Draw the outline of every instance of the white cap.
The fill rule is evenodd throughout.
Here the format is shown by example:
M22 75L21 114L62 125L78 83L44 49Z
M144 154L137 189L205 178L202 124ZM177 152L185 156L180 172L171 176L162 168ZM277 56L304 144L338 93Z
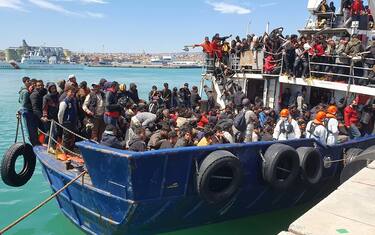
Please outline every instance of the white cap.
M68 76L68 80L72 79L70 78L75 78L77 77L73 74L72 74Z

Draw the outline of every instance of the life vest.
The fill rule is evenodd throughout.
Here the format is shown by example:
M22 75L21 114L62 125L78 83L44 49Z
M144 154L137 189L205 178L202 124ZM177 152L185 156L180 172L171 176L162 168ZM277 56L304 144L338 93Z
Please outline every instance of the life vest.
M280 133L285 134L286 138L287 139L288 139L288 135L294 132L294 128L289 121L282 121L280 124ZM286 124L284 123L287 122Z
M74 104L74 99L71 99L65 98L64 101L67 106L67 108L65 110L63 119L63 123L75 123L77 119L77 107L75 103Z
M309 130L308 131L310 134L310 138L311 136L311 135L318 139L320 139L320 137L315 134L315 129L319 126L325 126L321 124L317 124L314 122L312 122Z

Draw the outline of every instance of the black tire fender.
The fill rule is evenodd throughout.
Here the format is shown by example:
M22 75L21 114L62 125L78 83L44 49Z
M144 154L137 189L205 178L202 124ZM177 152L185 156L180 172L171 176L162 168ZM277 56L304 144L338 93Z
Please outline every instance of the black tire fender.
M300 168L300 163L298 154L295 149L287 145L283 144L272 144L266 151L264 155L263 168L263 179L267 182L273 187L279 189L285 189L291 187L297 178L299 174Z
M322 177L324 167L323 158L321 154L316 148L310 147L301 147L296 150L299 156L301 171L302 169L302 175L304 180L311 184L315 184L319 183Z
M356 157L363 152L363 149L357 148L351 148L347 150L344 155L344 164L346 165L353 161L355 158Z
M364 159L357 159L358 156L371 152L375 150L375 146L371 146L369 147L363 151L362 149L357 149L356 154L352 154L346 163L346 164L340 175L340 184L342 184L368 165L368 160ZM352 150L353 153L354 151L355 150L349 149L347 153L351 150Z
M4 183L9 186L18 187L22 186L28 182L31 178L34 172L36 164L36 159L34 151L33 153L33 148L30 144L24 143L15 143L5 152L1 164L1 177ZM17 174L15 165L17 160L21 155L24 159L24 164L22 170Z
M210 204L216 204L225 201L235 194L240 187L242 182L243 176L243 170L239 158L227 151L223 150L219 150L211 153L203 160L199 168L197 178L197 189L198 193L203 200Z

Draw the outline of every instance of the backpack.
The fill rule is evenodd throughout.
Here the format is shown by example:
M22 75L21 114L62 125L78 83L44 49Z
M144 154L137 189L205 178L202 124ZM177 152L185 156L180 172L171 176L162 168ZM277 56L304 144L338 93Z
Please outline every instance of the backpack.
M247 126L246 122L245 115L246 112L242 111L244 112L240 112L234 119L233 124L236 129L242 132L246 130Z

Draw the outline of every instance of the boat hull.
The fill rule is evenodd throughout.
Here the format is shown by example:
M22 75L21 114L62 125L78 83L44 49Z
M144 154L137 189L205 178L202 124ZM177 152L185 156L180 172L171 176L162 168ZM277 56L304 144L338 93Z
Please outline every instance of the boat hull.
M81 180L71 186L61 195L57 199L59 206L64 214L75 224L84 231L90 234L152 234L239 218L291 207L314 200L320 199L336 187L342 164L337 162L324 169L323 178L318 184L314 185L307 184L301 177L289 189L281 190L273 188L262 179L261 159L256 153L267 149L273 142L263 142L247 144L221 145L198 148L197 147L138 153L114 150L87 142L82 142L77 144L82 151L90 177L86 182ZM243 185L228 201L212 205L201 199L196 190L196 171L195 162L199 162L211 152L219 149L225 149L231 152L240 159L245 173ZM47 154L44 147L35 147L34 150L43 167L44 174L54 192L74 177L79 173L65 170L63 164L57 161ZM333 161L341 158L343 150L353 147L369 147L375 143L375 137L370 137L359 141L321 150L323 156L330 156ZM299 141L290 141L286 144L294 147L315 145L312 140L303 140Z

